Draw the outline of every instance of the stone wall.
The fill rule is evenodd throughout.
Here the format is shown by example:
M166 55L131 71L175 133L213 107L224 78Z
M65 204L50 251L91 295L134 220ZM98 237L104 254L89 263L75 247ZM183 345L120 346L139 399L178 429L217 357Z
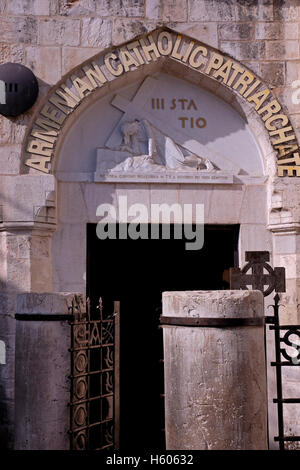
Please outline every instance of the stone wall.
M179 32L183 32L232 56L248 66L270 85L281 103L286 106L294 126L300 138L300 118L299 105L292 104L292 82L299 78L300 55L299 36L300 6L298 0L193 0L189 1L185 0L89 0L0 0L0 63L11 61L24 64L33 70L40 82L40 98L65 74L77 65L106 48L119 44L162 25L166 25ZM35 109L12 121L1 117L0 126L0 172L4 174L17 174L19 170L20 149L28 121Z

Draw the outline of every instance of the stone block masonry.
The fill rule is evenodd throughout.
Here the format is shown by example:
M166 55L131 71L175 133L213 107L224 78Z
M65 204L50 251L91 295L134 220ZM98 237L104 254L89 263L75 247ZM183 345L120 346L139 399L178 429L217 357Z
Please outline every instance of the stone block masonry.
M128 0L124 2L101 0L78 0L74 1L58 0L1 0L0 5L1 18L0 22L1 60L4 56L6 61L16 61L29 66L43 81L52 85L58 81L61 75L93 55L110 46L116 45L163 25L188 34L205 43L231 55L242 62L253 61L254 68L258 67L262 79L280 93L285 89L291 94L291 78L293 62L299 60L299 31L300 5L296 0L286 0L282 2L259 0L255 2L239 1L233 0L229 2L200 0L163 0ZM279 71L274 78L274 69ZM50 46L58 49L49 50Z

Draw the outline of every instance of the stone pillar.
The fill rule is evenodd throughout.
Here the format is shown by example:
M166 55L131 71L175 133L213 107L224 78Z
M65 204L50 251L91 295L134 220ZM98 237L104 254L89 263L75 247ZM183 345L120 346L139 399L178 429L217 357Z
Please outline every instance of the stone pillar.
M15 369L15 334L16 322L14 317L15 315L15 308L16 296L0 292L0 339L4 353L0 359L0 449L12 449L14 442L14 421Z
M263 317L263 294L259 291L189 291L185 292L163 292L164 353L165 379L166 446L168 450L246 450L267 449L267 407L266 374ZM190 323L190 326L181 326L182 323ZM195 320L200 325L195 327Z
M71 328L68 322L70 315L69 307L75 294L29 293L17 295L16 332L15 410L15 449L22 450L69 450L68 430L70 425L68 403L70 399L70 390L69 379L71 362L69 349Z

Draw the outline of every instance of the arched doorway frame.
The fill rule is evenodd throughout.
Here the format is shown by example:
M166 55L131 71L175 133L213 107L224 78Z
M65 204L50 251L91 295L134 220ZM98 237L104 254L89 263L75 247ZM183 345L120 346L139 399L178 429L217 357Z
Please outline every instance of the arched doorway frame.
M268 90L267 104L276 99L263 81L247 67L240 62L221 52L200 42L195 43L193 39L167 28L159 28L146 35L137 37L134 41L130 41L119 46L105 50L72 69L53 87L41 101L35 112L29 125L24 139L20 173L28 173L29 169L25 164L29 157L36 157L39 153L30 154L33 133L40 113L46 104L50 105L54 96L57 100L58 94L66 91L71 106L63 106L67 115L62 124L57 127L58 131L52 143L48 140L51 157L51 163L47 162L43 171L47 173L55 173L62 143L66 134L78 116L93 102L99 99L109 92L135 80L139 77L148 75L160 69L176 75L214 93L235 108L252 130L260 147L263 159L265 173L273 179L276 175L277 152L272 145L272 141L261 116L257 113L253 104L249 102L249 94L246 99L240 92L246 93L241 85L235 88L220 77L215 78L211 72L205 73L209 58L214 54L217 58L222 56L223 66L229 61L246 74L253 76L253 84L259 82L255 91ZM119 73L112 74L103 63L111 65L110 71L118 70L121 66L118 56L121 51L132 51L133 46L137 47L138 41L151 41L155 42L161 33L167 34L172 38L174 49L165 54L158 53L159 57L149 55L142 58L143 64L138 63L131 55L131 63ZM99 88L99 81L93 79L94 89L82 88L82 79L86 81L85 71L94 67L95 63L99 68L106 78ZM178 55L178 47L184 49L188 44L192 44L197 53L193 57L194 67L186 60ZM78 86L84 91L78 93ZM74 89L74 82L77 78L77 84ZM293 128L288 121L292 133ZM297 147L296 137L294 143ZM179 46L181 40L183 45ZM133 64L132 59L137 65Z

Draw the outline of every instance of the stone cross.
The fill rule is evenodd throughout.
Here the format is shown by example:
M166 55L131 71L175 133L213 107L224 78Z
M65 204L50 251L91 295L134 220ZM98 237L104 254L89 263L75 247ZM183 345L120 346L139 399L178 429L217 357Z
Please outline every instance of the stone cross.
M230 268L230 289L247 289L247 286L251 286L253 290L260 290L264 296L270 295L273 290L276 292L286 292L285 283L285 268L281 267L275 267L274 269L266 262L269 262L270 256L269 251L247 251L245 254L245 260L249 262L241 269L239 268ZM252 274L247 274L249 270L252 270Z

